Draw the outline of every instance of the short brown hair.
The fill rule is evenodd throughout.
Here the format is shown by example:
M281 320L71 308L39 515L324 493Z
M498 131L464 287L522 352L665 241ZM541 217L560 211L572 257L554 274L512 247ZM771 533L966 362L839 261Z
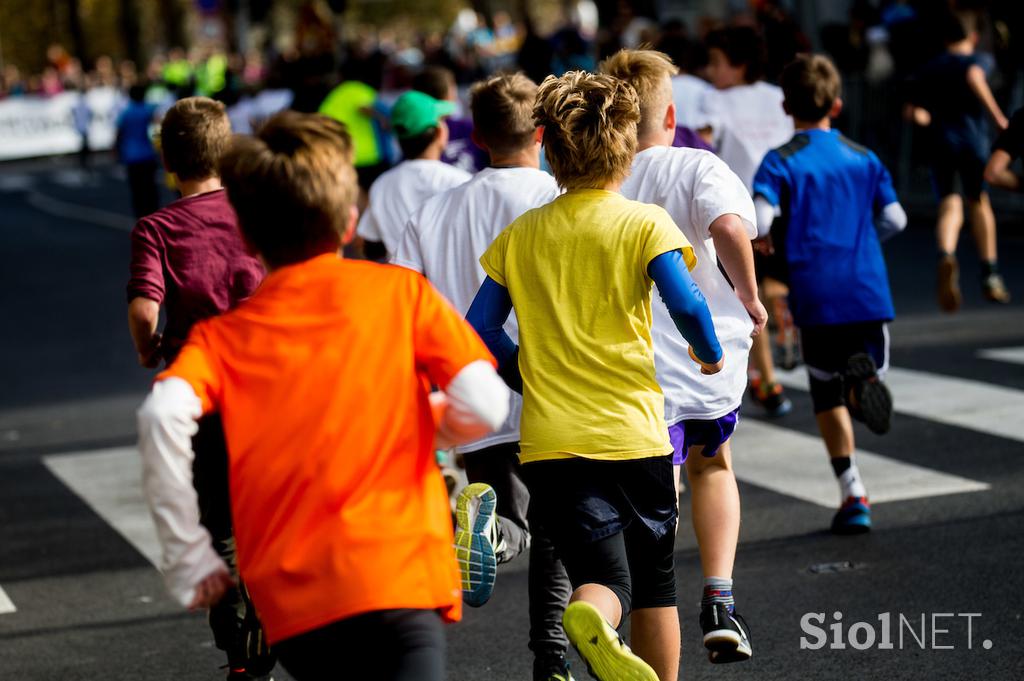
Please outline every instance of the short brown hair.
M254 136L236 136L221 162L220 173L246 241L274 268L298 262L339 249L357 190L351 137L343 124L326 116L285 111L270 118Z
M177 101L167 112L160 126L160 146L166 168L180 180L198 180L216 176L219 160L230 142L231 126L223 103L204 97L189 97Z
M642 136L659 130L669 105L672 101L671 85L665 82L666 77L670 78L678 73L678 69L667 54L650 49L623 49L603 61L600 66L601 72L628 82L636 91L639 99L641 116L637 132Z
M787 110L793 118L800 121L813 122L821 120L829 114L835 101L839 98L841 90L841 78L834 64L828 57L821 55L800 55L783 70L780 80L780 84L783 90Z
M544 127L545 154L558 184L565 189L600 188L609 183L623 180L628 176L637 146L637 125L640 119L639 101L635 90L627 83L611 76L571 70L560 77L548 76L540 86L534 112L534 124Z
M532 145L536 129L533 119L533 110L538 90L536 83L521 73L494 76L475 84L470 91L471 105L474 131L492 154L512 154Z

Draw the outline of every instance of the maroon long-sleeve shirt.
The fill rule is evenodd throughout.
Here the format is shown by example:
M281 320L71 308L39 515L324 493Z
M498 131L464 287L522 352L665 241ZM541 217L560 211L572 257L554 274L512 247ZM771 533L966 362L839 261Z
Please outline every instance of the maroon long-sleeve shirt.
M181 348L193 323L227 311L249 296L264 278L265 272L259 261L247 253L237 225L237 218L223 189L181 199L138 221L131 233L131 261L127 300L143 297L164 305L166 314L166 323L163 333L162 354L169 365Z

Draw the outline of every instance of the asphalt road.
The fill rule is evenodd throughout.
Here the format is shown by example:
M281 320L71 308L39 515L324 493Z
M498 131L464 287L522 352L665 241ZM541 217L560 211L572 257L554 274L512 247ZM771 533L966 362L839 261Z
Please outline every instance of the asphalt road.
M768 423L748 404L735 443L744 517L735 588L739 606L752 628L755 656L747 663L713 668L702 654L697 623L701 573L685 500L677 557L683 636L683 677L687 679L961 679L1012 680L1024 678L1024 571L1024 493L1024 309L1020 302L996 310L980 299L972 244L962 242L965 310L953 317L940 315L932 298L935 259L928 214L914 215L910 230L886 246L900 319L892 327L892 381L899 412L893 431L885 438L857 432L864 476L875 503L875 531L863 537L837 538L825 533L837 497L799 372L787 378L796 409L786 418ZM201 615L182 612L169 600L149 559L154 551L138 498L133 415L151 375L136 367L124 319L130 201L115 168L104 164L86 178L63 160L0 166L0 546L0 679L222 679L222 661ZM502 568L493 600L449 630L450 679L528 679L526 561ZM1001 260L1015 301L1024 301L1024 219L1001 215ZM578 663L577 678L588 678Z

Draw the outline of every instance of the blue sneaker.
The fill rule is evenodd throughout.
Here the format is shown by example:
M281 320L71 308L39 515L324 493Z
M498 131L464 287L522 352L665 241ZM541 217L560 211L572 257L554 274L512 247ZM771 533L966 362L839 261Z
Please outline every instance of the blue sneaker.
M496 493L492 487L483 483L474 483L469 485L460 493L456 502L456 519L455 546L457 561L460 569L464 602L471 607L480 607L488 601L493 590L496 576L497 556L503 549L496 513Z
M848 497L834 517L832 522L831 531L836 534L845 535L862 534L871 531L871 510L867 497Z

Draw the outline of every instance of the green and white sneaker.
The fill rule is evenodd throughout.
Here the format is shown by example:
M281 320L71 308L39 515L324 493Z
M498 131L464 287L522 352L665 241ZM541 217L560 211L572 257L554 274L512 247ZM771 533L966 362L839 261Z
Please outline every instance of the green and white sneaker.
M577 601L569 604L563 615L563 623L567 637L586 662L591 675L601 681L659 681L657 674L647 663L633 653L616 632L593 605L582 601Z
M457 561L460 569L464 602L471 607L480 607L488 601L492 593L496 577L497 557L504 549L504 543L500 535L496 512L496 493L492 487L483 483L472 483L463 489L456 500L456 518L455 545Z

